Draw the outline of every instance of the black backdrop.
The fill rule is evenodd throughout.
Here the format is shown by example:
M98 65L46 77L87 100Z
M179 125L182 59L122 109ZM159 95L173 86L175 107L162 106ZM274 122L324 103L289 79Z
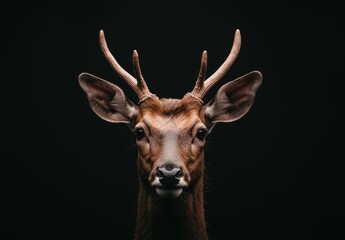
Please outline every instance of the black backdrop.
M242 48L237 61L225 78L213 88L204 99L208 101L222 84L252 70L261 70L264 79L253 107L246 116L234 123L217 125L209 137L206 152L207 186L205 190L206 217L210 239L332 239L343 232L343 161L344 125L342 121L344 86L342 43L345 21L339 3L302 5L298 3L257 1L210 1L202 3L197 1L162 1L154 3L142 1L99 1L92 3L55 3L26 1L2 8L1 25L2 37L2 106L1 195L1 239L22 239L30 237L37 239L132 239L135 224L137 185L135 140L126 126L103 121L93 113L77 81L79 73L86 71L113 82L124 89L129 97L136 101L136 97L130 88L116 76L103 56L98 43L99 29L104 30L111 50L123 67L132 73L131 56L133 49L137 49L140 56L142 71L151 91L163 97L181 97L193 88L199 67L201 53L206 48L209 56L208 75L215 71L225 59L231 47L235 30L240 28L242 36Z

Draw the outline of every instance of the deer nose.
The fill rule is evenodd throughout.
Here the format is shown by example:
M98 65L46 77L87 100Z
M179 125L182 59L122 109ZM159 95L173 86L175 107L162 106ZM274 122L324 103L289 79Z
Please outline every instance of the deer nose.
M177 185L179 183L181 175L181 169L172 165L168 164L163 167L159 167L158 170L157 174L160 182L164 187L173 187Z

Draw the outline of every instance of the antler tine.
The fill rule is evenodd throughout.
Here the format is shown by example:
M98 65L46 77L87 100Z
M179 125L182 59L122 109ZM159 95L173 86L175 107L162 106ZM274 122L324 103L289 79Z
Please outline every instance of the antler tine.
M204 87L204 83L206 75L207 65L207 52L205 51L203 51L201 59L201 63L199 72L194 89L193 90L191 93L193 96L198 96L200 90Z
M142 95L140 98L139 103L140 103L146 99L154 95L155 94L150 93L150 92L145 81L141 72L141 70L139 60L139 56L136 50L134 50L133 53L133 64L138 86L142 91Z
M210 88L221 79L222 79L231 67L236 59L239 53L241 45L241 38L240 31L237 29L235 33L234 39L233 43L232 48L227 58L224 62L218 69L218 70L205 80L205 76L201 77L200 78L200 74L202 74L202 72L206 73L207 56L206 51L203 52L202 59L202 63L200 68L200 72L194 88L191 94L191 95L200 99L201 100L205 95Z
M106 42L105 36L103 30L100 30L99 37L100 45L103 53L113 69L135 92L139 98L139 103L143 101L149 97L153 95L154 94L151 94L147 86L141 73L138 54L136 50L133 51L133 63L135 71L136 74L139 80L138 80L121 67L112 54L109 49Z

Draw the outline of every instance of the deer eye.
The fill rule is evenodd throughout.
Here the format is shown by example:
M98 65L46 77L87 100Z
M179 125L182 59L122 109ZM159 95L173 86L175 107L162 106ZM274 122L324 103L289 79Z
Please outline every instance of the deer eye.
M136 129L135 130L136 139L139 140L140 140L145 137L145 134L143 129L141 128L138 128Z
M196 137L201 140L204 140L206 136L207 131L204 129L199 129L197 132Z

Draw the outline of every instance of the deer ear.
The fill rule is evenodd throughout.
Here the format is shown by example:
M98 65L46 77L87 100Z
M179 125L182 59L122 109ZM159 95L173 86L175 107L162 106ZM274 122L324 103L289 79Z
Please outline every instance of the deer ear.
M253 104L255 97L257 91L262 81L262 77L261 73L257 71L253 71L234 80L222 86L218 91L213 99L208 103L204 107L205 116L209 123L213 125L219 122L231 122L239 119L247 113Z
M136 114L138 107L127 98L122 90L117 86L107 81L87 73L81 73L79 76L79 83L81 87L85 92L87 96L90 105L94 112L101 118L107 121L117 123L123 123L130 124L134 118Z

